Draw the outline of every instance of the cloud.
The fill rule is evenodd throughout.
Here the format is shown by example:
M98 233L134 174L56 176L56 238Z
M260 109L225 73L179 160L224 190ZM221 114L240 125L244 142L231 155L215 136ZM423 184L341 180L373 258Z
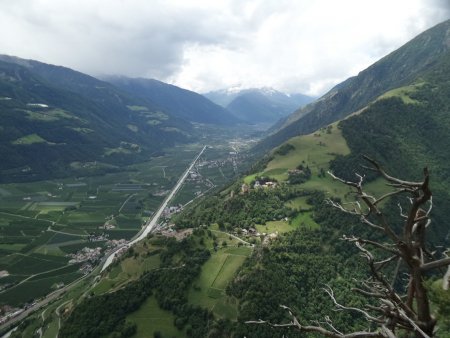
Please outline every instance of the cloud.
M288 91L321 94L335 84L358 72L427 28L450 17L450 6L447 0L400 0L396 1L322 0L313 1L291 0L151 0L19 0L11 1L1 0L0 28L3 33L0 43L0 52L66 66L95 75L114 74L155 78L198 91L206 91L240 84L244 87L269 86Z

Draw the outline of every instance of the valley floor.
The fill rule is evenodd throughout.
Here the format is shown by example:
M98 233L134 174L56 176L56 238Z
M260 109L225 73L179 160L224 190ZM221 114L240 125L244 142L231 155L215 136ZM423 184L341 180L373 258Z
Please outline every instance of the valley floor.
M0 185L0 235L2 239L0 246L0 303L3 307L4 316L0 319L0 323L9 322L10 317L24 318L32 308L40 307L69 291L69 286L76 281L95 275L96 268L108 253L122 247L142 229L153 216L187 167L203 146L196 144L169 149L163 157L152 158L149 162L129 166L120 171L101 176L81 177L29 183ZM238 172L244 156L240 151L247 147L248 140L233 139L220 143L213 141L213 145L207 147L179 184L177 193L167 206L160 210L161 218L159 224L164 225L168 217L203 194L231 180ZM52 291L52 296L46 297Z

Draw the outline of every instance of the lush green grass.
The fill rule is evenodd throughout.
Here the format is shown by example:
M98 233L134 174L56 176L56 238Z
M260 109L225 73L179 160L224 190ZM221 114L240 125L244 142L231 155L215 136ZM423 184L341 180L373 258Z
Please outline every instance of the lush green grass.
M44 279L61 275L63 275L74 272L77 272L80 266L80 264L73 264L49 272L40 274L35 276L28 280L30 281L34 281Z
M416 104L420 102L410 97L410 94L414 94L417 90L417 89L425 84L425 82L421 82L419 83L407 86L396 88L387 92L378 98L382 99L394 97L398 97L402 99L405 104Z
M312 175L310 179L301 186L308 190L320 190L335 196L344 196L348 190L344 185L338 184L327 175L324 177L319 177L320 172L326 172L329 168L329 162L338 155L348 155L350 151L345 140L342 135L341 130L337 128L337 123L333 123L331 127L330 133L328 133L326 128L311 134L292 138L286 142L290 144L295 148L284 155L274 154L272 159L263 171L248 176L244 178L244 182L249 183L257 176L264 176L273 178L279 181L286 181L288 178L288 170L297 168L299 165L308 166L311 170Z
M127 106L127 108L133 111L148 111L148 108L143 106L134 105L131 105Z
M236 255L228 254L219 272L213 282L211 287L224 290L230 281L231 281L238 269L243 263L247 257L247 256Z
M228 248L222 248L212 254L210 258L202 267L202 271L199 277L194 281L193 286L189 292L189 299L190 303L210 309L217 316L232 319L237 318L237 301L225 295L225 289L228 284L234 277L239 268L245 260L251 253L252 249L248 247L230 247Z
M295 147L295 150L289 152L285 155L274 155L274 159L268 163L265 172L279 168L293 169L301 164L309 166L313 172L313 174L316 173L319 168L328 168L329 161L333 159L336 154L347 155L350 151L341 132L334 123L330 134L324 131L319 131L315 133L307 135L292 138L287 142Z
M57 256L45 256L26 255L14 254L15 259L8 263L3 261L0 265L0 269L8 270L11 274L34 274L39 273L43 271L48 271L54 269L59 268L65 265L67 261L67 258L63 258L63 260L59 260Z
M137 324L137 332L132 338L152 338L154 332L159 331L162 335L162 337L186 337L185 331L179 331L174 325L174 316L171 312L160 309L155 298L150 296L141 306L138 310L127 316L126 320Z
M87 243L84 238L76 235L86 236L90 233L108 233L111 239L132 238L140 229L144 219L154 212L165 197L157 195L162 191L170 190L183 172L202 147L199 143L183 146L178 146L166 151L164 156L153 158L149 161L124 167L122 171L109 173L102 175L23 183L0 184L0 268L8 271L12 274L22 274L26 276L64 266L68 260L63 257L66 253L73 253L85 246L90 247L102 246L104 243ZM130 274L134 278L144 271L159 268L159 256L145 257L141 255L135 264L127 260L116 284L124 282ZM202 175L219 184L227 181L234 175L231 163L221 169L225 176L224 178L218 168L200 168ZM187 202L193 198L195 191L208 189L203 182L198 190L196 182L190 182L183 187L177 201ZM206 159L223 159L230 150L226 147L210 149L204 153ZM230 245L237 245L237 240L229 240L227 235L216 233L221 245L224 240ZM113 217L111 221L118 228L108 231L98 228ZM38 135L30 135L21 141L27 143L39 141ZM158 120L167 117L162 112L148 113ZM80 170L84 170L95 163L76 163ZM64 117L56 111L46 117L57 118ZM141 190L120 189L128 186L139 186ZM63 263L53 258L64 258ZM53 230L61 232L46 231L49 227ZM131 194L134 195L124 204ZM36 252L41 256L33 256Z
M107 292L113 288L117 285L117 282L112 280L107 279L103 279L94 286L91 290L93 293L97 295Z
M51 238L46 244L58 244L66 242L68 242L76 240L81 240L84 238L79 236L62 233L57 233L55 232L53 236Z
M120 286L129 281L136 279L146 272L154 269L158 269L160 265L160 258L159 254L150 254L156 247L152 244L152 240L147 240L137 244L133 247L135 254L131 257L125 257L116 264L113 265L106 277L102 278L92 290L96 294L100 294Z
M320 225L315 222L312 218L312 212L300 212L297 216L292 219L290 223L295 227L302 226L307 227L312 229L320 227Z
M290 199L287 203L286 201L286 205L294 209L300 210L301 209L306 210L304 209L309 209L312 207L311 205L307 203L307 201L309 197L307 196L301 196L291 200Z
M270 221L268 222L264 225L256 225L256 228L258 232L263 233L283 233L291 231L295 229L296 227L288 222L289 221L280 220L282 221Z
M48 324L43 333L42 338L53 338L57 337L59 328L58 325L58 318L55 317L57 316L52 316L52 321Z
M0 249L10 251L19 251L26 245L24 244L19 244L15 243L17 244L0 244Z
M12 144L17 145L27 145L37 143L47 143L47 141L38 135L34 133L34 134L27 135L17 139L16 140L12 142Z
M90 242L82 241L84 242L74 244L64 245L59 246L59 249L65 253L65 254L70 253L75 253L85 247L91 248L104 247L105 242L104 241L94 242Z
M60 256L64 256L67 254L57 246L49 246L43 245L45 246L41 246L34 250L35 253L44 254L42 255Z
M325 175L325 177L320 177L313 175L309 180L302 185L302 187L308 190L314 191L315 190L324 191L326 195L332 196L343 197L348 194L351 190L349 187L343 184L332 179L329 175Z
M82 276L77 272L73 272L66 274L47 278L34 281L27 281L14 288L8 289L3 293L0 294L0 304L8 304L13 306L17 306L24 303L43 296L55 289L56 284L63 282L66 285Z
M213 308L213 312L219 317L224 318L231 320L237 320L237 314L238 300L232 297L222 297L218 299Z

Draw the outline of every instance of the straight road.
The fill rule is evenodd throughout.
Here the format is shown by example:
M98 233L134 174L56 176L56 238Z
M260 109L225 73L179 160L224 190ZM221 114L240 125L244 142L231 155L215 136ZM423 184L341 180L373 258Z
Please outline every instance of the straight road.
M164 210L179 190L194 166L207 147L208 146L204 146L198 155L194 159L179 179L177 183L162 203L159 208L149 220L143 229L139 232L137 236L128 243L127 246L131 246L145 238L146 238L149 233L152 232L158 223L158 221ZM105 261L101 271L104 271L114 260L117 251L121 249L121 247L119 247L108 256Z
M140 231L136 237L127 244L129 246L133 245L138 242L147 237L147 236L156 226L158 221L164 210L179 190L194 166L207 147L208 146L204 146L198 155L194 159L180 178L175 186L170 193L165 199L157 211L147 223L145 227ZM0 326L0 332L20 321L27 317L30 314L46 305L51 301L55 299L78 284L81 281L93 273L95 269L90 274L86 275L66 286L46 296L46 297L17 316L12 318L8 321ZM106 258L103 259L104 263L101 271L107 268L113 261L116 253L121 247L119 247ZM9 337L10 331L7 334L1 337Z

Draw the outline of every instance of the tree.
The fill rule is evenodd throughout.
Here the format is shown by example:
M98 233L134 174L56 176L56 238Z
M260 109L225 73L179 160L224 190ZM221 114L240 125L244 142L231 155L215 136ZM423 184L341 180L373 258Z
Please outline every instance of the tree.
M368 263L371 275L367 280L359 281L360 285L351 290L371 299L363 308L350 307L340 304L329 286L325 286L324 290L330 297L338 310L352 311L361 314L371 325L372 329L360 332L344 333L334 326L330 317L325 318L325 322L312 325L303 325L291 309L284 305L280 306L288 311L291 321L284 324L274 324L261 320L248 323L264 323L277 327L293 327L303 332L312 332L335 338L380 337L394 338L400 336L431 337L435 335L436 321L430 310L430 301L425 284L426 275L432 270L449 266L450 258L443 252L440 258L436 258L436 254L429 251L426 246L426 231L431 222L430 215L432 208L432 195L429 185L429 173L427 167L423 171L423 180L419 182L405 181L389 175L377 162L365 155L364 158L372 165L364 168L378 173L393 190L379 197L367 193L363 188L364 176L357 174L358 182L346 181L329 172L333 178L352 188L355 195L355 202L343 203L330 199L327 203L343 212L359 217L362 223L378 234L375 240L354 236L343 236L344 240L354 243ZM380 207L380 203L395 196L405 198L410 203L406 213L400 203L398 204L401 224L391 224L391 220ZM398 277L399 271L405 272L408 277L402 287L395 287L396 282L400 282Z

